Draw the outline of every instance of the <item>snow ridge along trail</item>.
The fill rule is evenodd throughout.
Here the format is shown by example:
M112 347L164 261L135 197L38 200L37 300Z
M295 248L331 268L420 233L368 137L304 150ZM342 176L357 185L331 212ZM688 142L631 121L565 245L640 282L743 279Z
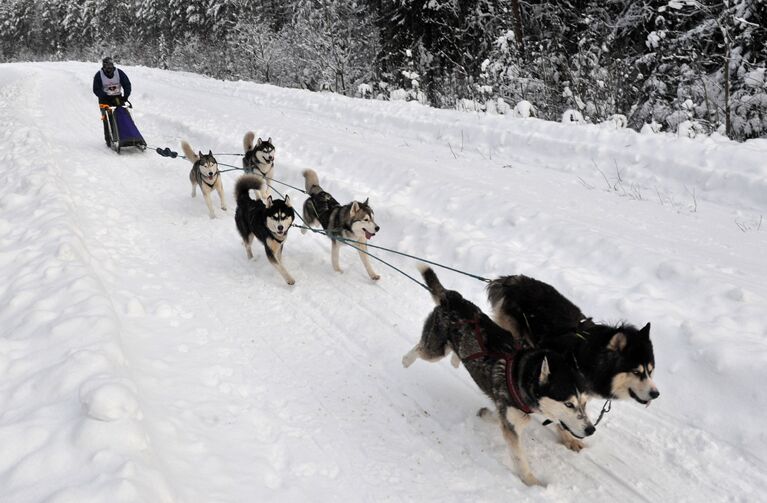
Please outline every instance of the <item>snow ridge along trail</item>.
M90 83L97 64L30 63L0 65L0 152L6 183L0 185L0 306L0 484L3 502L93 502L416 501L701 501L756 501L767 483L767 438L761 420L767 401L759 386L767 377L767 278L764 256L767 236L758 219L767 213L767 147L762 140L739 145L710 139L699 141L429 109L413 104L372 102L142 68L125 68L134 84L135 121L150 145L177 147L182 138L201 151L239 152L245 131L272 137L277 147L276 178L302 187L301 170L315 168L323 186L341 201L369 197L382 231L372 241L486 276L525 273L551 283L596 319L652 324L661 399L646 409L632 403L615 403L582 453L569 452L538 422L524 440L534 472L549 485L527 489L515 475L497 427L475 418L476 409L487 404L464 370L420 361L404 370L399 359L416 342L432 301L424 290L377 262L382 281L370 283L354 251L341 251L342 275L332 272L328 239L292 231L283 256L297 284L288 288L259 251L249 264L233 223L235 172L223 174L229 210L210 221L203 200L189 198L188 162L127 150L119 157L105 148ZM487 309L481 282L442 270L441 281ZM413 275L414 262L381 254ZM304 194L287 190L298 209ZM239 157L221 157L218 161L239 165Z

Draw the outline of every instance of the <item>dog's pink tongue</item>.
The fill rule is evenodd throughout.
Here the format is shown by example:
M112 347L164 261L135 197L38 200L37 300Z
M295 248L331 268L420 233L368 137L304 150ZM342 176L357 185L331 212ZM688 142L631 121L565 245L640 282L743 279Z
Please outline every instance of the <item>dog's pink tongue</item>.
M366 230L364 230L366 238L369 239L370 239L375 235L370 233Z

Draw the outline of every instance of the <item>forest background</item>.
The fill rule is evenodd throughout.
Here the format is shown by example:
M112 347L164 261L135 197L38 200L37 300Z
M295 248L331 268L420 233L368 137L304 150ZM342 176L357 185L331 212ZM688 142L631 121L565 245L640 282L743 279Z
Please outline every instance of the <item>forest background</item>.
M331 92L368 99L415 100L432 106L501 114L531 114L543 119L598 123L609 121L621 127L676 132L688 136L717 132L738 140L767 136L767 44L767 2L760 0L699 1L695 0L590 0L552 1L498 0L188 0L6 0L0 4L0 61L65 60L97 61L109 54L121 65L141 65L199 73L222 79L238 79Z

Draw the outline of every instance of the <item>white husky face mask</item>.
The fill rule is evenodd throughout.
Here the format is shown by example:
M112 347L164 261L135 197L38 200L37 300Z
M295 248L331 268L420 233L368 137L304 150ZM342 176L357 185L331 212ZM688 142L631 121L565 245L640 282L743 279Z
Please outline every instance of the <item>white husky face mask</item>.
M289 196L285 197L284 202L279 200L275 202L270 195L264 203L267 209L266 224L268 229L274 234L278 236L285 236L290 228L294 219L291 202Z
M256 157L259 164L270 164L274 162L275 156L275 148L271 142L272 140L270 136L266 141L262 141L259 137L256 144Z
M375 223L373 211L368 207L368 198L363 203L353 202L351 207L350 214L353 222L351 226L353 234L359 239L371 239L381 228Z
M213 156L211 151L207 154L202 154L202 152L198 152L199 158L199 162L198 166L202 176L209 179L214 177L218 172L218 165L216 160Z
M594 433L595 429L586 412L586 405L589 399L588 395L575 389L575 392L563 399L556 400L547 396L539 398L539 411L550 420L557 422L574 435L580 438L586 437ZM539 384L544 385L548 383L550 374L547 357L543 359L539 379Z

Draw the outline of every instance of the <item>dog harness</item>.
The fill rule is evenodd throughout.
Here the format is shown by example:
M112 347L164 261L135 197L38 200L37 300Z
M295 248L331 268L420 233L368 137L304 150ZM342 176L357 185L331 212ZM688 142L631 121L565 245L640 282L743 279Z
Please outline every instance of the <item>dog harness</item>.
M501 353L491 352L486 349L485 342L481 332L480 318L478 314L476 317L470 320L459 320L459 323L473 325L475 338L481 350L464 358L469 361L487 357L503 360L505 361L505 371L507 387L516 408L527 414L533 413L531 407L523 400L521 391L514 377L514 368L517 355L525 347L516 341L514 343L514 351L510 353Z

